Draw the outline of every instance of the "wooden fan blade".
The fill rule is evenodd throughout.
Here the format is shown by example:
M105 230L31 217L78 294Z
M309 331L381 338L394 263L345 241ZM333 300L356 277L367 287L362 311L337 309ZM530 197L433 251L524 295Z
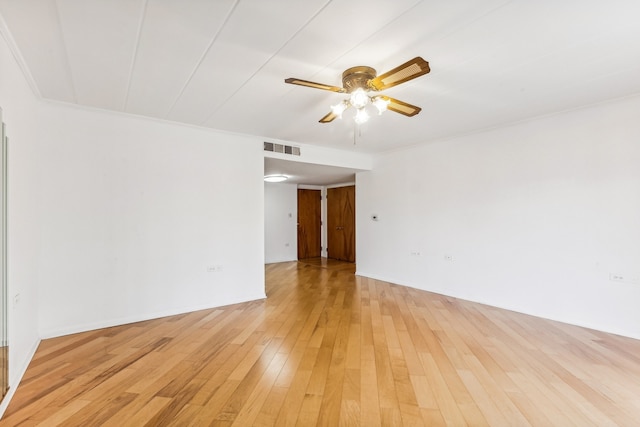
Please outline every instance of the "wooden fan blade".
M417 57L371 80L369 84L376 90L380 91L403 83L428 73L430 72L430 68L428 62L421 57Z
M346 92L343 88L338 87L319 83L303 80L295 78L285 78L285 83L293 84L298 85L314 88L331 91L336 92Z
M334 119L338 117L338 115L332 112L330 112L318 121L320 122L318 123L328 123L334 120Z
M410 117L417 115L421 111L420 107L410 104L404 102L396 99L385 96L381 96L382 99L390 101L387 107L388 110Z

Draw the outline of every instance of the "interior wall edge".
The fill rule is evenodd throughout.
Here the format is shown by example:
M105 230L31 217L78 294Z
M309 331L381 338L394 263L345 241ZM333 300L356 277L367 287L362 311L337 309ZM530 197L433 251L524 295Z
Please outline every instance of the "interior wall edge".
M9 374L10 374L9 383L10 387L7 393L0 404L0 420L10 403L18 387L39 346L41 339L37 339L33 344L29 354L28 354L19 370L14 374L10 371Z

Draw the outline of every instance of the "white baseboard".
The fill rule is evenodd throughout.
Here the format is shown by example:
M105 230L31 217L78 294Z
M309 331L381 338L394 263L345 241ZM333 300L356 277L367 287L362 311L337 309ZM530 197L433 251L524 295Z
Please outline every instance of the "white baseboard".
M258 300L267 298L265 293L227 300L215 305L210 305L194 306L171 309L165 311L148 313L111 319L98 322L89 323L60 328L42 329L40 334L42 339L46 339L106 328L171 316L197 311L217 308L240 303Z
M41 340L39 338L34 344L31 349L28 356L23 364L15 375L10 375L9 382L10 387L7 393L4 398L0 404L0 419L1 419L16 391L28 367L36 352Z
M467 301L516 312L523 314L584 328L640 340L640 334L632 330L622 330L613 328L607 328L600 325L563 318L555 316L542 315L534 311L524 309L520 307L509 306L478 298L470 298L465 295L460 295L445 291L438 288L431 288L422 283L410 283L392 278L360 271L356 271L355 275L417 289Z
M273 259L267 260L266 259L265 264L273 264L277 263L288 262L296 261L299 259L295 258L292 259L288 258L277 258Z

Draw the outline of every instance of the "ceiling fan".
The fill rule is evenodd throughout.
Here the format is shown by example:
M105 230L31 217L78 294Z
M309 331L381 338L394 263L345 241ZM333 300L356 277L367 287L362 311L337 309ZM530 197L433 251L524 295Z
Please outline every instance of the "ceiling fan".
M363 123L370 117L365 108L369 104L375 105L380 115L387 109L409 117L416 115L420 112L421 108L387 96L375 93L406 82L430 72L429 63L420 57L416 57L377 77L376 69L366 66L357 66L345 70L342 75L343 87L328 85L295 78L285 78L285 83L293 84L340 93L346 93L351 95L340 103L331 107L331 111L318 121L322 123L328 123L341 116L344 111L350 107L354 107L356 111L354 119L358 124Z

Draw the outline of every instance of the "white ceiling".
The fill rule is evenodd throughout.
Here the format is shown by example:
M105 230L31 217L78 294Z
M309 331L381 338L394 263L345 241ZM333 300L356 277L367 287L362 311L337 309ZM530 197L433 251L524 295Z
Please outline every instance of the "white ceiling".
M316 185L321 185L325 186L329 185L351 183L355 182L355 174L361 170L356 169L306 163L273 158L265 157L264 162L264 175L284 175L288 177L286 183L293 184Z
M0 0L0 12L39 93L44 98L288 141L366 152L378 152L449 136L458 135L640 92L640 0L455 0L439 1L393 0ZM433 72L384 93L423 108L413 119L389 112L364 124L354 146L353 123L345 118L328 124L317 123L343 95L284 83L287 76L340 86L343 69L366 64L384 72L416 56L429 60Z

